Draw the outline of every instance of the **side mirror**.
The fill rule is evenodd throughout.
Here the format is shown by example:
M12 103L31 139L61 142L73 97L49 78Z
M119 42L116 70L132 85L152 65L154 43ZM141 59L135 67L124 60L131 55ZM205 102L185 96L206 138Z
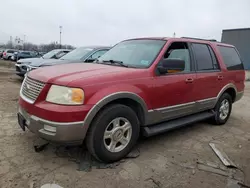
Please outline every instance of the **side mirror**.
M84 61L86 62L93 62L97 59L89 58Z
M158 67L158 70L160 74L172 73L184 71L185 67L185 61L180 59L164 59L163 61L162 59L161 66Z

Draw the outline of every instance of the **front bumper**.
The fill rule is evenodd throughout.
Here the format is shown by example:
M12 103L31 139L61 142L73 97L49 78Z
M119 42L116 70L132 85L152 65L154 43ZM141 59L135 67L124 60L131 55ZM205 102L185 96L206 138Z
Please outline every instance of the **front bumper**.
M86 134L86 130L84 127L84 121L80 122L66 122L68 123L60 122L55 122L46 120L35 116L30 114L27 112L21 107L19 107L19 112L25 120L25 125L29 130L37 135L42 138L51 142L61 143L66 144L81 144L83 141Z
M25 65L19 64L14 65L16 66L16 75L21 76L23 77L27 72L27 66Z

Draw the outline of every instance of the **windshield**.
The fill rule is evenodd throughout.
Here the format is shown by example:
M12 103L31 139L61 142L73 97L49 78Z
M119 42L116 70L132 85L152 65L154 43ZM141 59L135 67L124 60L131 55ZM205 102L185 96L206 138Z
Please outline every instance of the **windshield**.
M98 59L100 62L112 60L116 61L120 61L124 63L123 64L128 66L142 68L146 68L150 66L166 42L167 41L159 40L128 40L130 41L125 41L118 44L111 49Z
M53 50L49 52L42 56L44 59L50 59L51 58L61 50Z
M61 58L59 59L66 60L80 60L84 57L90 52L94 49L91 48L83 47L79 48L78 48L70 52Z

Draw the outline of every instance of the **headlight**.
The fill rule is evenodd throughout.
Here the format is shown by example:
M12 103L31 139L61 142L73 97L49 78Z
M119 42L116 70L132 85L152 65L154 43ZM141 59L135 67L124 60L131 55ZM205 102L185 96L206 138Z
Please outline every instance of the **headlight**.
M84 100L84 92L82 89L76 88L71 88L62 86L52 85L47 95L46 100L47 101L52 103L68 105L78 105L83 104Z

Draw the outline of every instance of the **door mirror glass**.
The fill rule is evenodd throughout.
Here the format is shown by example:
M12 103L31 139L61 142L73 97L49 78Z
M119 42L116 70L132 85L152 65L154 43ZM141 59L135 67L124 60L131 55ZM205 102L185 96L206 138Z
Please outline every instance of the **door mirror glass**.
M169 59L163 59L161 63L160 62L161 66L158 67L158 71L162 74L171 73L175 73L184 71L185 67L185 61L180 59L173 59L167 58Z

